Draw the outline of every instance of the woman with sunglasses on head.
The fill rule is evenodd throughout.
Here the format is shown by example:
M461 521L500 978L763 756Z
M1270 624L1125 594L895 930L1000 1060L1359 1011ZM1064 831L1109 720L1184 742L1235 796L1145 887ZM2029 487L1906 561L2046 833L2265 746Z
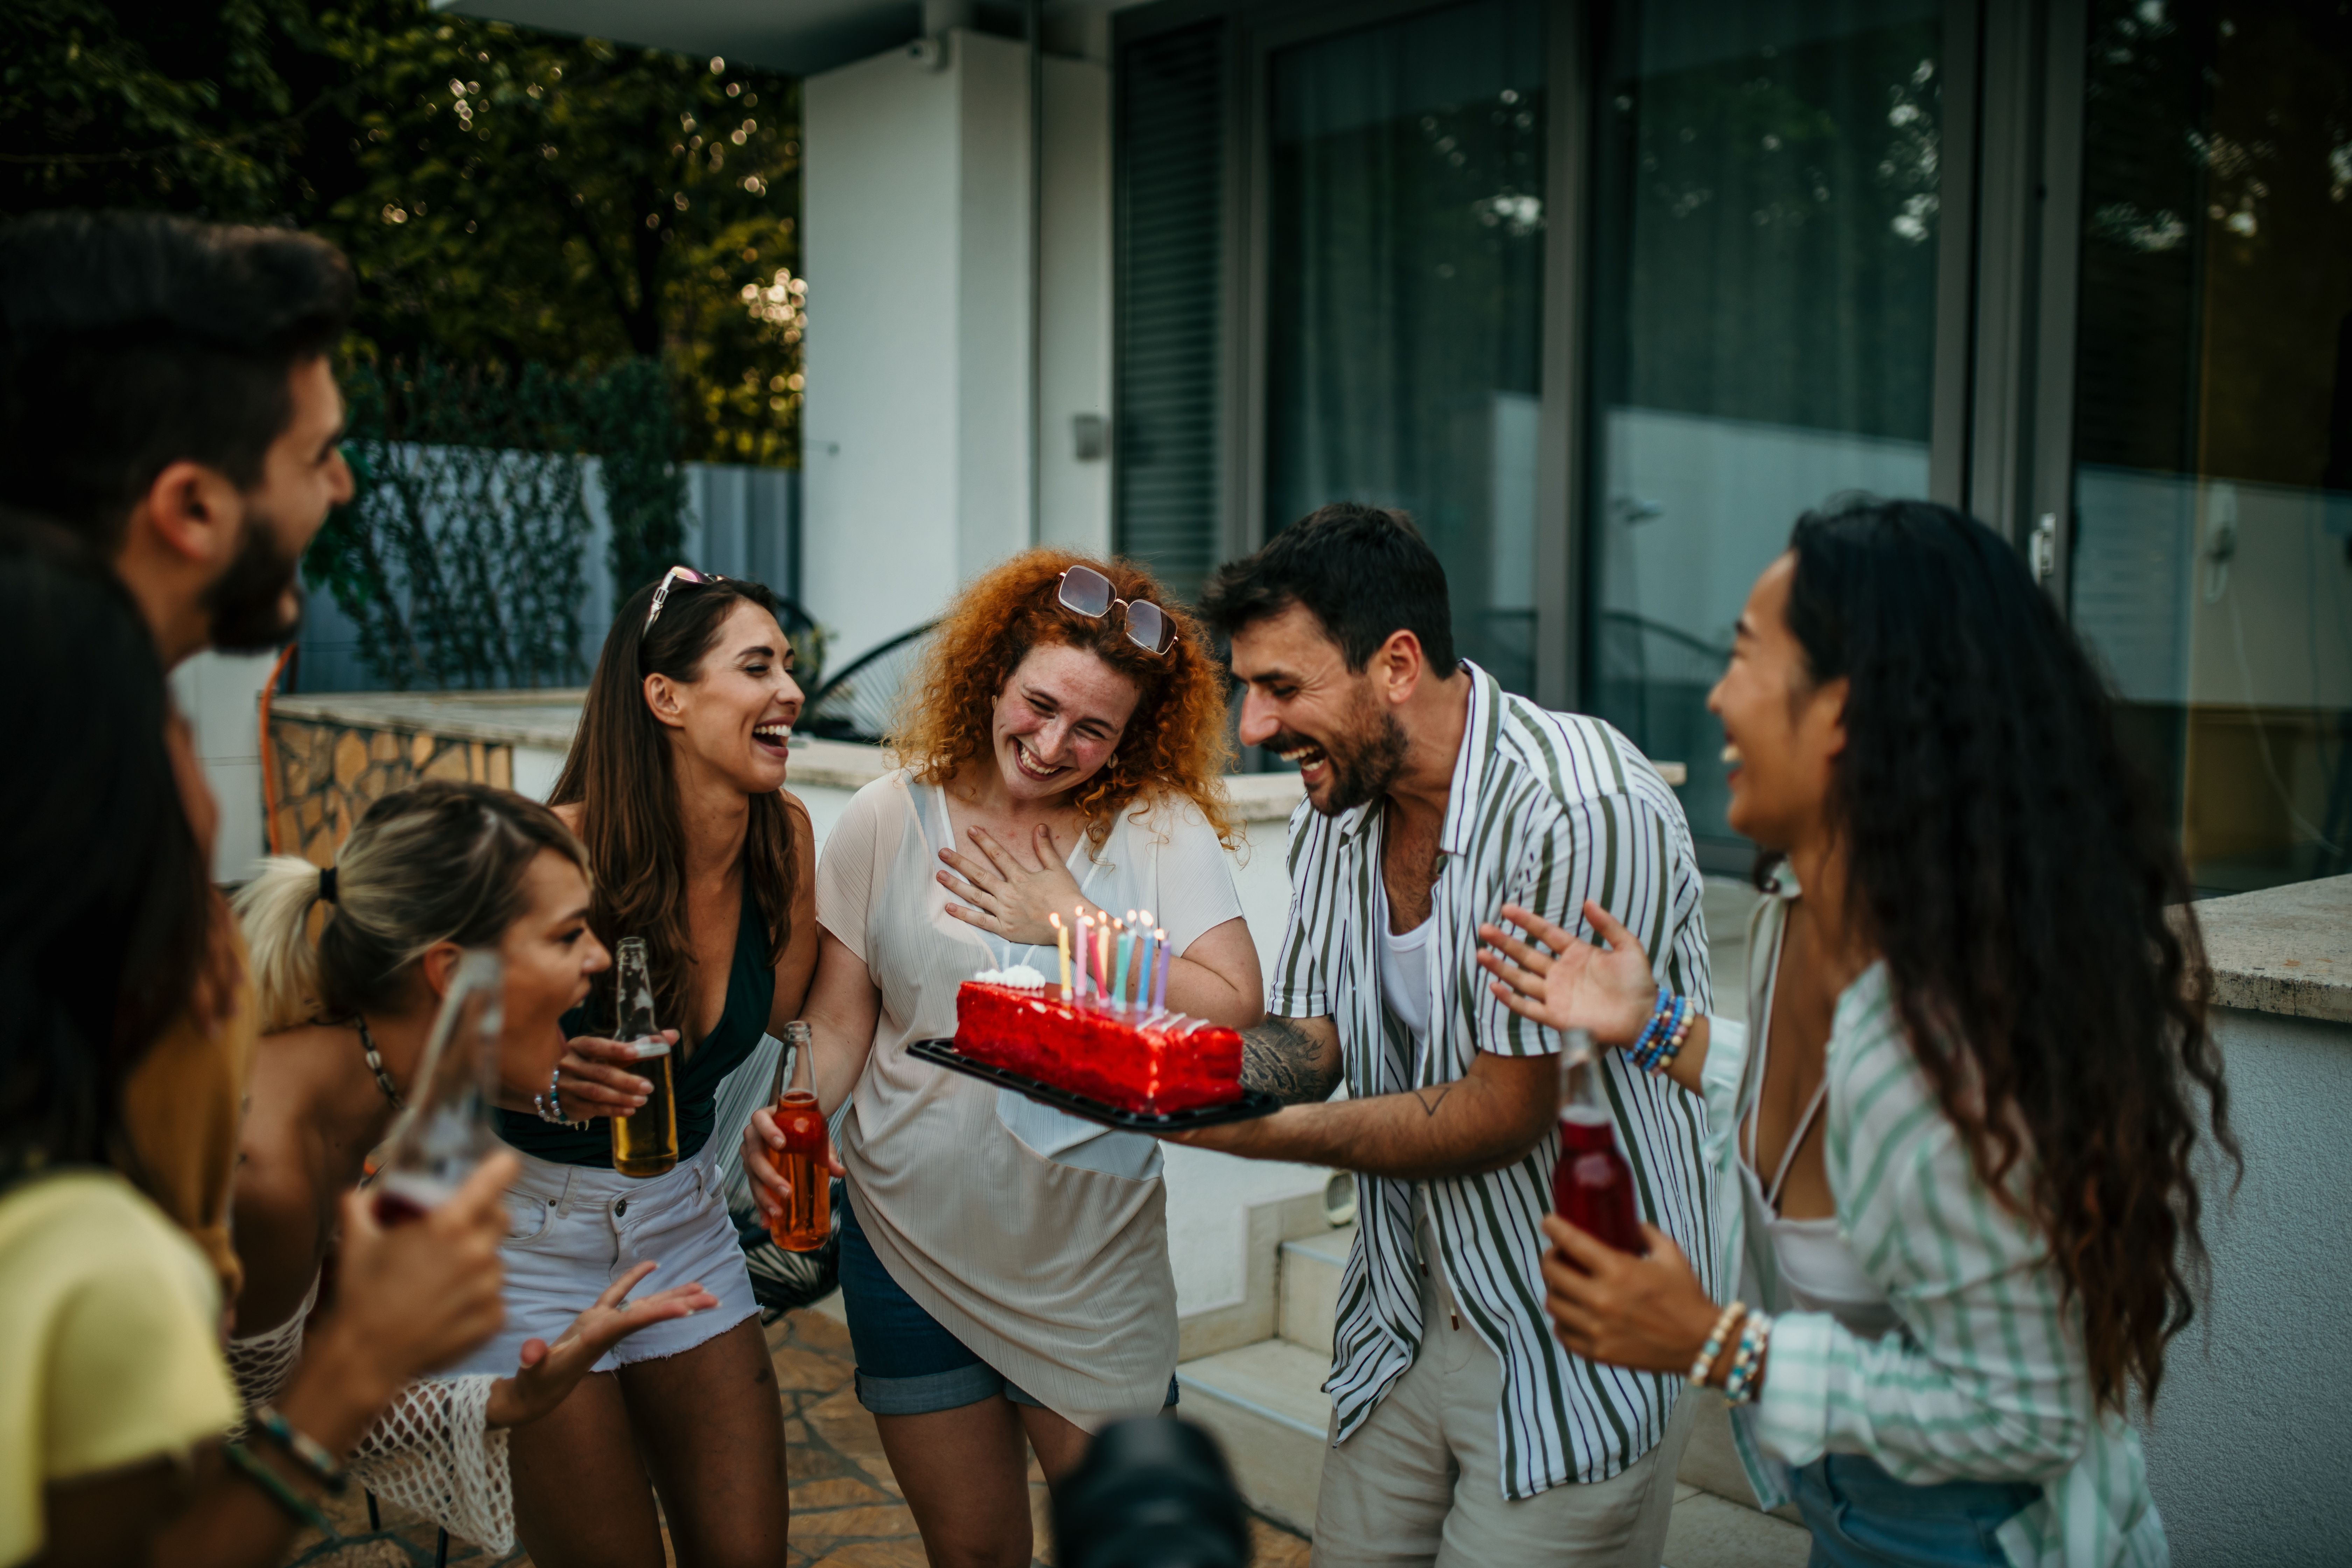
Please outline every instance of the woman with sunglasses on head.
M501 1134L524 1158L509 1199L516 1226L505 1247L507 1327L463 1370L510 1373L528 1338L552 1340L635 1265L657 1262L659 1280L699 1282L717 1306L635 1332L610 1350L556 1410L513 1432L509 1447L518 1539L541 1568L660 1568L665 1522L678 1563L691 1568L767 1568L784 1560L788 1507L781 1405L746 1267L717 1170L717 1154L736 1129L714 1130L717 1086L770 1034L798 1016L816 959L812 835L806 810L784 790L789 735L803 700L767 588L677 567L629 596L604 642L551 806L585 846L594 879L588 922L607 943L645 939L656 1014L670 1039L678 1162L667 1173L639 1179L614 1171L607 1118L644 1104L652 1085L634 1072L634 1047L614 1040L615 989L606 979L562 1024L572 1043L534 1111L501 1111Z
M1226 759L1223 683L1196 627L1138 567L1034 550L974 582L941 622L889 744L906 765L859 791L829 837L817 884L822 956L808 1004L821 1103L849 1102L837 1125L848 1200L842 1220L841 1279L857 1363L856 1383L934 1564L1027 1564L1033 1549L1024 1437L1055 1484L1077 1462L1094 1428L1172 1402L1177 1335L1159 1149L1151 1137L1110 1131L910 1056L908 1042L954 1034L958 987L977 973L1024 963L1048 975L1058 968L1053 917L1147 921L1167 935L1169 1008L1234 1026L1260 1019L1260 970L1224 856L1234 835L1220 781ZM763 1211L774 1212L774 1176L757 1142L782 1143L765 1110L755 1114L744 1160Z
M1748 948L1748 1024L1698 1016L1654 984L1638 938L1589 903L1584 911L1605 949L1512 907L1483 931L1498 996L1517 1013L1555 1028L1581 1027L1706 1100L1719 1192L1734 1195L1718 1234L1718 1278L1739 1280L1738 1300L1719 1308L1669 1239L1647 1226L1639 1258L1549 1218L1548 1306L1563 1345L1592 1360L1716 1385L1733 1401L1735 1438L1761 1503L1797 1502L1820 1568L1883 1564L2059 1568L2164 1563L2168 1549L2129 1415L2155 1400L2168 1338L2189 1321L2202 1254L2196 1164L2231 1142L2221 1062L2207 1025L2203 958L2178 850L2122 748L2101 676L2011 546L1979 523L1930 502L1856 500L1805 518L1747 599L1727 671L1708 700L1727 731L1731 826L1767 852Z

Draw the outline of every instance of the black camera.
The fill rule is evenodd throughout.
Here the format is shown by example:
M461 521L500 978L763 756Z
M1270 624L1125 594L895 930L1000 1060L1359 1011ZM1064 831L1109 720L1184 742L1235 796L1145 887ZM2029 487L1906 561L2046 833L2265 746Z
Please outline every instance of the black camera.
M1251 1557L1248 1521L1244 1504L1216 1443L1202 1430L1176 1418L1135 1418L1112 1425L1098 1433L1082 1463L1055 1492L1054 1531L1058 1568L1245 1568Z

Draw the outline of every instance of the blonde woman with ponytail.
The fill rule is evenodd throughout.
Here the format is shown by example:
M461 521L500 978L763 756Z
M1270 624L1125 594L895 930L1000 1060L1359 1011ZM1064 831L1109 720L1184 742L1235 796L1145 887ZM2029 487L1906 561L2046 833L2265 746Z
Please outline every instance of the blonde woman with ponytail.
M546 807L510 793L467 784L432 783L378 800L361 819L331 868L273 857L237 896L262 1026L235 1193L235 1239L246 1275L229 1359L248 1407L268 1404L344 1302L314 1319L322 1263L333 1241L340 1203L410 1089L427 1032L463 950L497 950L506 965L505 1020L498 1068L501 1100L524 1107L547 1086L565 1047L556 1022L611 960L587 923L590 885L582 845ZM698 1284L685 1283L623 1305L653 1264L624 1271L552 1345L538 1338L523 1343L512 1374L427 1379L404 1390L362 1444L352 1465L372 1490L498 1552L513 1544L506 1431L553 1410L599 1357L627 1334L717 1304Z

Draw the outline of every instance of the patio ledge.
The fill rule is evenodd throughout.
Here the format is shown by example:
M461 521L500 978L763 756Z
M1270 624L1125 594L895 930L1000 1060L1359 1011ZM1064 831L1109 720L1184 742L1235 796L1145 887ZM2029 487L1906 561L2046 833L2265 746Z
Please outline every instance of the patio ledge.
M2195 909L2203 934L2218 1006L2352 1024L2352 876L2341 876L2197 902Z
M354 729L563 752L572 742L584 693L574 689L525 691L310 693L276 697L271 709L274 718L333 724ZM793 738L789 785L855 790L888 772L894 763L881 748L797 735ZM1233 774L1224 781L1239 818L1250 823L1285 821L1302 795L1296 773Z

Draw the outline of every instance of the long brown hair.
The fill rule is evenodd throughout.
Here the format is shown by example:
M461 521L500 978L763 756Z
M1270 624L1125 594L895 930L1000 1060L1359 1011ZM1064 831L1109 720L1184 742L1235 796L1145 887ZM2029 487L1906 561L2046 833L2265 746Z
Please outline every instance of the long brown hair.
M1848 906L1885 958L1909 1045L1994 1199L2030 1218L2046 1239L2066 1295L2080 1305L2091 1391L2103 1406L2125 1412L2134 1385L2152 1407L2169 1338L2190 1321L2205 1264L2197 1163L2205 1138L2235 1159L2222 1065L2208 1023L2209 983L2187 878L2166 822L2119 741L2111 697L2095 665L2011 545L1982 524L1938 504L1854 498L1797 522L1787 620L1815 681L1847 679L1846 738L1832 780L1832 809L1847 852Z
M724 578L700 586L675 585L649 634L644 626L656 584L648 583L625 600L600 653L576 735L549 804L579 806L579 831L595 872L590 922L608 944L634 935L646 938L659 1015L666 1022L684 1019L691 959L680 808L667 733L646 705L643 681L655 673L687 685L697 681L724 622L739 604L749 602L772 616L776 600L759 583ZM791 817L780 794L752 795L741 868L760 912L770 963L787 946L795 873ZM780 658L789 646L778 629Z
M1229 759L1223 675L1210 656L1202 628L1148 572L1126 560L1099 561L1065 551L1038 549L1013 558L971 583L941 621L887 742L922 784L943 784L965 764L990 755L994 707L1005 684L1034 647L1060 643L1087 650L1137 686L1139 700L1110 761L1075 791L1074 803L1095 846L1105 843L1120 810L1170 793L1190 799L1229 848L1234 845L1233 819L1222 781ZM1177 638L1165 654L1154 655L1129 640L1121 614L1089 619L1058 606L1054 591L1061 574L1077 564L1088 566L1108 577L1118 598L1155 603L1176 624Z

